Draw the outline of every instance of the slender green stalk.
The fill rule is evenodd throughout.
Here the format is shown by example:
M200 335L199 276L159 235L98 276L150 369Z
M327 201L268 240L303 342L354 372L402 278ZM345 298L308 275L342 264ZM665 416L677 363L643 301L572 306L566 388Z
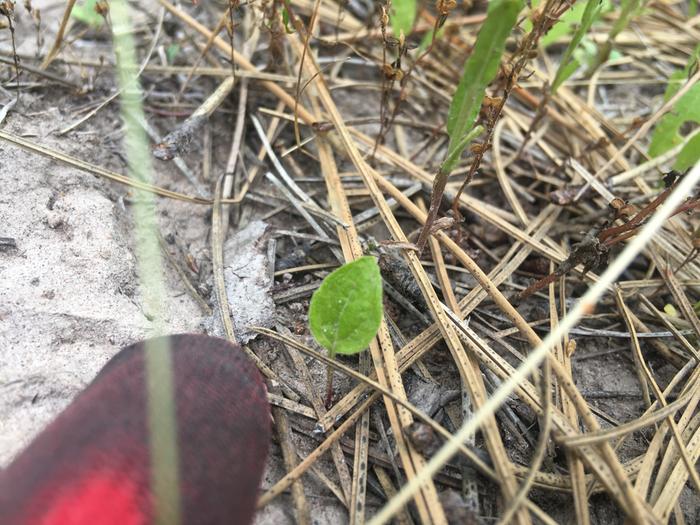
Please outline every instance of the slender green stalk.
M599 47L595 62L591 67L589 73L591 73L597 69L609 59L616 38L629 24L633 16L637 14L646 3L646 0L621 0L621 6L620 13L610 32L606 41L602 44Z
M591 27L594 22L599 18L603 4L602 0L588 0L580 22L569 43L563 55L558 69L551 87L551 92L555 93L562 83L570 77L576 70L580 66L579 61L574 58L574 53L584 37Z
M154 497L153 522L159 524L178 525L181 520L178 474L177 431L174 396L173 371L170 350L164 338L146 341L145 361L147 404L150 445L151 489ZM142 92L135 73L138 69L129 13L129 8L125 0L113 0L110 4L118 78L121 91L121 113L125 128L125 146L130 177L141 181L150 182L152 170L148 139L139 121L144 118L141 103ZM136 197L134 201L135 243L144 309L153 319L154 333L161 334L164 328L160 305L164 291L153 194L135 188Z
M478 125L462 138L449 153L442 163L434 179L431 194L431 201L427 219L416 243L417 248L422 251L432 231L432 226L437 217L439 208L449 176L451 172L457 164L462 153L469 143L482 134L484 130L483 126Z
M489 4L487 18L480 30L472 53L465 64L464 71L450 106L446 127L450 139L446 158L435 177L432 190L430 206L427 220L416 244L420 252L424 248L434 223L449 175L458 162L462 153L473 139L481 133L474 125L483 101L487 86L496 76L505 47L506 41L512 31L519 13L524 5L522 0L494 0Z

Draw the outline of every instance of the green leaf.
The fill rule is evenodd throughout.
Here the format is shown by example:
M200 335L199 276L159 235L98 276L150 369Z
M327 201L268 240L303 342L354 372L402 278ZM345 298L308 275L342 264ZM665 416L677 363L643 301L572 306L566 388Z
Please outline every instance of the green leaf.
M694 166L700 159L700 134L697 134L689 140L679 153L673 166L673 169L679 172L684 172Z
M663 309L666 314L670 317L674 318L678 318L680 316L679 315L676 309L672 304L668 303L667 305L666 303Z
M100 27L104 21L102 16L96 11L97 0L85 0L81 3L77 3L72 9L71 16L77 20L91 27Z
M554 93L561 85L568 78L578 69L580 63L575 56L575 52L582 40L593 24L600 16L603 5L602 0L588 0L581 16L580 23L568 45L563 55L552 85L551 92ZM577 6L569 12L573 12L576 8L581 6Z
M646 2L641 0L622 0L620 13L609 34L609 39L612 40L628 26L631 19L638 14Z
M393 0L391 6L390 17L392 29L394 36L398 38L402 31L405 36L409 35L413 27L417 10L417 4L416 0Z
M452 151L448 153L445 159L442 163L439 170L439 174L445 175L449 175L455 167L459 161L462 153L471 142L483 133L484 129L481 125L475 127L468 133L457 143Z
M291 27L290 22L290 18L289 13L286 7L283 7L282 12L283 23L285 27L285 30L287 34L292 34L295 32L293 27Z
M577 2L561 16L559 20L540 40L540 45L546 48L551 45L569 35L574 33L581 20L584 11L587 5L587 2ZM592 3L589 0L588 4Z
M608 61L611 57L614 42L616 38L629 24L632 18L642 11L646 0L621 0L619 14L617 19L609 31L607 40L600 44L597 56L595 62L588 69L588 74L592 74L596 69Z
M168 64L172 64L179 53L180 51L180 46L177 44L173 43L173 44L168 45L166 49L166 54L167 62Z
M700 124L700 84L695 84L677 101L672 110L661 118L654 130L648 152L650 156L655 157L661 155L684 141L685 136L680 133L686 123ZM700 135L696 135L681 149L672 168L678 171L684 171L691 167L700 160ZM695 50L684 70L676 72L670 76L664 99L667 101L677 93L683 83L697 66L700 55L700 44Z
M366 256L344 265L334 271L326 277L319 288L312 296L309 312L309 325L313 335L320 345L326 348L331 356L337 354L354 354L366 348L376 334L383 316L382 293L382 282L379 267L374 257Z
M451 104L447 121L447 129L450 139L450 144L448 148L448 155L452 154L465 135L470 131L474 124L483 100L486 88L496 75L505 46L506 40L510 34L523 5L522 0L494 0L489 3L487 18L479 33L472 53L465 65L463 74Z

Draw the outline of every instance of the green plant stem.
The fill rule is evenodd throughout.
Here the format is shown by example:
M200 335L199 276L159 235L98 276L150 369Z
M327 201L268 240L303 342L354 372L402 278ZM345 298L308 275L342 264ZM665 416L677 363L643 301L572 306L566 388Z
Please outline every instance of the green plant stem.
M418 251L422 252L434 223L449 175L467 145L477 135L472 135L478 128L474 127L488 85L497 75L507 39L510 35L518 15L524 4L521 0L494 0L489 4L486 20L480 30L472 53L465 64L463 73L451 103L446 124L447 131L450 138L447 156L435 177L428 216L417 243ZM457 201L462 190L472 177L468 176L458 193L455 202ZM476 170L479 162L473 162L470 175ZM458 213L456 204L453 209ZM481 152L477 157L480 161ZM505 96L501 108L505 101Z
M448 154L438 170L435 176L431 193L431 201L427 219L416 243L418 250L422 251L431 233L431 229L437 216L444 191L450 174L456 165L463 151L469 143L477 137L483 132L484 128L479 125L472 130L457 143Z
M166 339L160 338L146 342L145 365L150 458L151 490L154 496L153 523L166 525L178 525L181 521L178 472L177 431L174 396L172 357ZM148 183L152 172L149 142L139 120L144 119L141 103L142 93L135 73L138 69L128 6L124 0L113 0L110 6L113 25L114 46L117 62L117 71L121 94L121 114L125 129L125 145L130 177ZM153 317L153 328L156 333L162 333L163 328L160 304L164 295L162 271L155 213L155 201L151 193L135 189L134 209L135 243L144 307L149 316Z
M578 62L574 57L574 53L584 37L591 27L594 22L599 18L602 7L602 0L588 0L580 22L569 43L563 55L554 79L551 86L551 94L555 93L565 80L569 78L576 70L579 66Z
M589 75L594 72L609 59L616 37L628 26L631 19L641 8L647 2L644 0L623 0L621 3L621 11L608 36L608 39L599 48L595 61L591 66L588 72Z
M327 365L327 370L326 393L325 406L327 410L331 407L333 399L333 386L334 370L331 365ZM335 354L332 350L328 350L328 356L331 360L335 358Z

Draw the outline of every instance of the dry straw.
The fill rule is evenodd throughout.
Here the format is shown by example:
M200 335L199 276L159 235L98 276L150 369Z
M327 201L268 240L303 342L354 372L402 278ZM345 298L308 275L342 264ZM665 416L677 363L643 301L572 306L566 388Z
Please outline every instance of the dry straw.
M369 523L369 525L380 525L388 522L412 497L421 486L432 477L457 453L459 446L467 437L475 432L486 419L495 413L522 381L535 370L553 347L586 313L590 311L600 298L661 228L693 188L700 179L700 164L698 164L681 181L665 202L636 236L610 265L597 282L593 284L570 312L560 323L524 361L520 367L499 387L487 401L441 448L420 472L401 489Z

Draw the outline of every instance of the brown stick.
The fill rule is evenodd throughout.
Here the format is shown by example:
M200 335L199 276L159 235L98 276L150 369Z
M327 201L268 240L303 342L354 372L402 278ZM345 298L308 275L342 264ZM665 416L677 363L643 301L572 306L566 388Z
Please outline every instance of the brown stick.
M77 0L68 0L55 41L51 49L42 63L39 69L46 69L58 54L60 50L71 13L76 1Z

